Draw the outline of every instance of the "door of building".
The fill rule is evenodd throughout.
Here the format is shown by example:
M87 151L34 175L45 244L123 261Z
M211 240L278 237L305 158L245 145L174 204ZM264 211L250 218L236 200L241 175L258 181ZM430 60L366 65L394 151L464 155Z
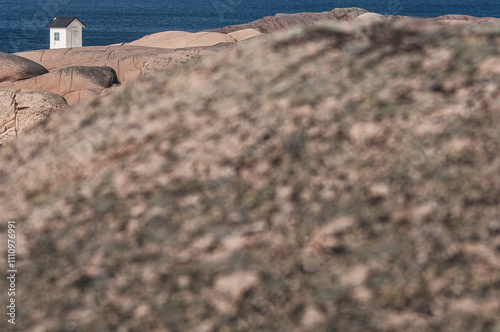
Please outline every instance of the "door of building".
M79 47L79 42L78 29L76 28L72 28L71 31L71 47Z

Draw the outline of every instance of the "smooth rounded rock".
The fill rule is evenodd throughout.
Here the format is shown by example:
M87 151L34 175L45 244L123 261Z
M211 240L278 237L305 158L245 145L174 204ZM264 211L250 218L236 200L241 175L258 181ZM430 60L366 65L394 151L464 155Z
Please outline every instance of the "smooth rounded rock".
M31 60L22 57L17 55L5 53L0 52L0 82L9 81L13 81L25 79L45 74L48 72L46 68L39 64Z
M84 99L92 96L99 95L102 90L110 87L114 84L118 83L116 73L113 68L104 66L74 66L57 70L38 77L33 78L21 81L0 83L0 88L9 89L24 89L45 91L55 93L65 98L69 105L73 105Z
M383 15L375 13L364 13L355 18L355 21L366 22L373 22L380 21L384 21L387 19Z

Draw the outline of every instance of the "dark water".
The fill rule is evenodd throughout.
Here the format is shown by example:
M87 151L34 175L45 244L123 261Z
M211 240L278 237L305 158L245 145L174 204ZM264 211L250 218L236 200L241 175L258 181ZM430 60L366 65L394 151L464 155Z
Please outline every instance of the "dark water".
M307 0L303 1L295 0L187 0L181 1L161 0L8 0L0 0L0 51L9 53L28 50L49 48L49 29L44 27L54 16L76 16L88 26L84 31L83 46L102 45L132 41L148 34L170 30L196 31L248 22L278 13L319 12L342 7L359 7L382 14L399 14L420 17L431 17L447 14L466 14L476 16L500 17L500 0L384 0L380 1L372 0Z

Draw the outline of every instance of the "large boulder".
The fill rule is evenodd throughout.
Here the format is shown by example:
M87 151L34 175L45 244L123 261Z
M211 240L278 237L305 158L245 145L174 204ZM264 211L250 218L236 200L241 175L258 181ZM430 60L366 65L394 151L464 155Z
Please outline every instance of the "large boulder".
M359 16L363 14L368 13L368 11L362 8L355 7L352 7L348 8L336 8L332 10L327 12L329 14L342 21L351 21L355 19Z
M13 140L30 128L44 120L55 111L69 107L63 98L52 93L38 91L16 90L0 90L0 146Z
M362 14L361 14L355 18L355 21L364 22L371 22L382 21L386 20L386 17L380 14L376 13L364 13Z
M17 266L22 283L15 299L23 331L488 331L500 326L500 264L498 256L500 236L500 93L500 47L500 29L488 26L452 26L422 22L377 23L373 24L344 24L305 28L255 39L221 54L185 65L167 73L126 85L93 102L78 105L72 112L61 112L17 140L10 149L0 151L0 214L4 231L8 220L16 220ZM7 292L0 292L0 303L8 303ZM6 318L1 320L0 330L8 330ZM6 266L5 246L0 265Z
M75 66L57 70L38 77L21 81L0 83L0 89L25 89L45 91L55 93L65 98L69 105L73 105L83 100L93 96L99 95L102 90L110 87L118 82L115 71L111 67L103 66L99 67L95 66Z
M296 26L313 25L326 21L337 22L343 22L358 21L365 22L382 21L385 19L408 22L416 19L409 16L393 15L381 15L377 13L372 13L362 8L354 7L350 8L336 8L332 10L321 13L276 14L275 16L264 17L253 22L223 27L221 28L204 30L204 31L225 33L230 34L239 30L254 29L262 33L268 33L276 31L289 29ZM500 25L500 18L485 17L481 18L464 15L444 15L435 18L421 19L417 19L419 21L441 21L444 23L450 23L454 24L459 23L465 24L473 22L479 24Z
M259 30L255 29L242 29L244 30L240 30L230 33L228 33L229 36L233 38L237 41L241 41L256 37L262 35L262 34Z
M93 46L69 49L49 50L42 50L30 51L18 53L21 56L28 58L41 64L49 70L53 71L67 67L74 66L107 66L113 68L117 74L118 80L122 83L136 80L142 76L143 64L147 61L158 57L174 59L173 63L184 62L188 59L205 54L214 54L215 47L199 47L184 49L170 49L154 47L136 46L125 44L124 45L102 46Z
M460 15L452 14L450 15L444 15L433 18L431 19L436 20L442 20L461 21L476 21L482 19L480 18L468 15Z
M42 75L48 72L46 68L39 64L31 60L22 57L17 55L0 52L0 82L9 81L13 81L20 80Z
M254 29L262 33L269 33L282 30L286 30L296 26L313 25L326 21L338 21L338 19L333 15L327 12L323 13L309 13L283 14L279 13L274 16L268 16L249 23L235 25L214 29L203 30L210 32L216 32L228 34L236 31L250 29Z
M174 49L205 46L212 46L220 43L235 42L237 41L227 34L212 32L201 32L193 33L181 31L167 31L148 35L138 40L129 43L129 45L134 46L159 47L161 48Z
M444 15L437 17L429 19L434 20L447 24L458 25L473 24L477 25L477 24L500 25L500 18L482 17L477 17L466 15Z
M158 73L166 71L185 64L193 59L199 58L202 56L214 55L234 47L235 43L233 42L204 47L197 47L176 51L178 52L170 52L164 55L160 55L145 61L143 63L141 74L143 76L157 75Z

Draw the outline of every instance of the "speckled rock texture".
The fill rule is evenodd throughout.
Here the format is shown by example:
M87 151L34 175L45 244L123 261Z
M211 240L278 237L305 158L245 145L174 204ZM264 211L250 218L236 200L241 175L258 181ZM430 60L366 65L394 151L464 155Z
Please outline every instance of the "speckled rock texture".
M63 98L55 94L39 91L17 90L0 89L0 147L7 143L24 134L25 131L48 118L54 111L67 109L68 105Z
M21 274L17 331L489 331L500 329L500 89L500 27L480 25L450 25L428 22L384 22L315 26L257 38L220 54L126 85L93 102L80 104L71 112L61 112L0 151L0 214L3 233L7 220L16 220L19 246L17 267ZM0 266L6 266L6 253L0 255ZM7 303L6 292L0 292L0 303ZM8 328L3 318L0 330Z

